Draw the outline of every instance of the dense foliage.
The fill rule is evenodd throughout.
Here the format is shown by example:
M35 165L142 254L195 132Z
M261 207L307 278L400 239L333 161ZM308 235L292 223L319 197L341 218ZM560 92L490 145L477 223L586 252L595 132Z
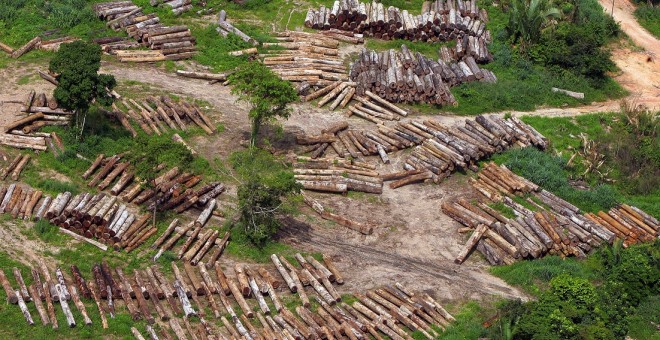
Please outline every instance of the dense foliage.
M100 68L101 50L98 45L86 43L81 41L61 45L58 52L50 61L49 70L57 75L59 83L54 92L54 96L60 106L76 112L76 126L82 133L86 119L86 114L91 104L95 101L102 105L110 105L113 101L108 92L114 88L116 84L115 76L104 74L97 74Z
M229 79L233 86L232 93L239 95L239 100L246 101L251 107L249 114L252 126L251 135L251 146L255 146L259 130L262 124L273 120L278 117L287 119L290 115L291 111L288 104L298 99L297 93L289 81L283 80L267 67L260 63L254 62L244 64L238 67L236 71L230 75Z
M538 300L526 303L514 301L503 304L500 308L501 318L498 327L491 328L493 338L506 338L505 333L516 339L615 339L625 337L630 330L630 322L648 311L642 310L638 312L637 307L650 301L656 301L660 291L660 242L636 246L624 249L619 244L599 250L585 262L577 263L583 269L578 272L563 272L546 278L535 276L540 280L547 283L547 288L539 291ZM656 312L655 319L642 326L647 329L653 327L652 322L660 321ZM508 270L505 268L499 272L508 282ZM535 261L527 261L517 266L522 268Z
M238 227L251 243L259 247L266 245L281 226L279 216L290 209L286 203L286 199L299 192L300 188L294 179L293 173L288 166L267 152L254 148L249 150L232 154L230 160L241 182L238 191Z
M526 49L529 45L537 43L540 39L543 31L554 23L556 19L560 17L561 13L557 8L551 6L549 2L544 0L512 0L509 16L509 22L507 25L507 31L515 43L519 42L522 49Z

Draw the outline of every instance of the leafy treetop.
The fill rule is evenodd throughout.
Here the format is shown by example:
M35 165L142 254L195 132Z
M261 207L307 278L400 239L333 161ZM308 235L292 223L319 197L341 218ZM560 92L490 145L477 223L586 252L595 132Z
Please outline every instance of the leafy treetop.
M54 95L58 103L63 107L77 112L87 112L91 104L95 100L102 105L106 106L112 104L112 98L107 92L116 86L116 81L112 75L98 74L100 68L101 50L99 46L81 41L77 41L61 46L57 54L51 59L49 67L50 71L58 75L59 84L55 90Z
M251 145L254 146L261 124L273 119L276 117L288 118L292 111L286 106L297 99L297 94L291 83L280 78L268 68L259 63L254 62L242 65L228 78L234 86L232 93L238 95L240 100L248 102L251 106L249 117L252 123L251 140Z

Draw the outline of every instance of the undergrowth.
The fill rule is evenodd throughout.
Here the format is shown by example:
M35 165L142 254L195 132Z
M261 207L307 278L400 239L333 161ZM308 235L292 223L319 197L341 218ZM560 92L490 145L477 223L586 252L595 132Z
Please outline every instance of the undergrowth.
M659 5L649 6L644 3L640 3L634 13L635 16L639 24L647 30L653 35L660 40L660 9Z

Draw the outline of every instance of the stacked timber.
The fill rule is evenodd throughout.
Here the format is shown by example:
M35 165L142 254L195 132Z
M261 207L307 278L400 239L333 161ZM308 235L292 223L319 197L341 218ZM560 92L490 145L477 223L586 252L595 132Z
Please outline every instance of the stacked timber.
M193 7L191 0L171 0L167 1L159 0L150 0L150 5L155 7L156 6L168 8L176 15L179 15L183 13L192 9Z
M465 246L456 258L455 263L462 263L474 248L480 251L492 265L514 263L517 259L530 258L538 258L547 255L572 256L581 257L602 244L610 244L617 238L622 240L624 246L640 242L652 242L658 238L660 225L656 219L637 208L626 205L620 205L607 212L590 213L582 214L578 208L520 176L516 175L504 166L498 166L491 162L478 172L478 178L471 181L480 201L474 202L463 199L442 203L442 210L470 230L474 230ZM509 217L492 206L496 202L503 204L514 215ZM527 202L525 206L517 202L521 199Z
M244 41L253 45L254 46L258 45L258 42L237 28L228 21L227 20L227 14L225 10L220 10L218 18L218 26L216 29L219 34L220 35L226 38L230 33L234 34Z
M358 232L365 235L371 235L373 232L373 227L369 225L360 222L354 221L335 213L329 211L322 205L317 201L308 196L303 193L304 202L314 210L320 216L324 219L332 221L338 224L347 228Z
M421 122L399 123L394 134L417 145L404 164L404 170L428 171L432 173L433 182L439 182L456 169L477 169L476 162L495 153L505 150L514 145L523 146L533 145L544 150L548 143L547 139L530 126L515 117L504 119L494 115L488 116L480 115L474 120L466 119L463 126L457 125L450 128L432 120L428 120Z
M11 174L11 180L16 181L19 179L20 174L25 167L28 163L30 159L30 154L18 154L11 163L10 163L0 171L0 179L5 180Z
M334 286L344 284L344 279L331 258L323 254L322 261L295 253L296 266L281 256L273 254L271 258L276 268L235 265L232 276L216 262L210 267L171 264L172 278L166 277L162 268L155 265L130 272L111 267L105 262L95 264L87 275L74 265L70 266L70 272L57 268L53 273L42 264L39 269L32 269L32 285L26 286L20 269L12 268L18 287L12 287L5 273L6 268L0 268L0 282L9 303L18 305L28 324L35 323L26 304L33 302L43 325L58 328L58 309L64 314L67 326L75 327L78 322L92 325L91 314L99 312L102 328L108 328L108 317L115 318L120 312L129 314L133 321L146 320L144 331L151 339L175 337L179 339L198 338L289 339L345 338L359 339L388 337L392 339L410 339L409 333L416 331L429 340L439 335L432 325L443 329L455 320L441 305L426 293L415 293L398 283L354 294L357 300L349 304L342 301ZM299 296L302 303L290 311L282 302L283 289ZM138 339L143 337L139 328L133 327L132 332ZM96 308L88 309L84 302L93 302ZM319 306L314 310L310 309L311 299ZM156 333L152 325L159 323L160 333Z
M351 80L357 83L357 93L361 95L367 91L371 91L379 96L392 102L404 102L408 103L421 102L442 105L456 105L456 100L448 88L463 83L478 80L488 82L495 82L494 75L488 70L482 69L470 58L471 62L458 62L448 63L442 60L437 61L426 57L419 53L413 53L403 44L400 52L393 50L378 52L371 50L363 49L355 62L351 64L349 73Z
M221 234L220 231L210 228L205 228L216 207L216 199L211 199L206 204L199 216L192 222L184 226L180 226L178 219L173 220L166 230L162 233L152 246L153 249L159 249L154 258L154 262L166 251L171 249L180 239L185 238L185 242L177 249L177 257L190 264L196 266L209 254L206 261L207 268L210 268L213 264L221 256L229 241L230 234L227 232Z
M215 125L199 106L182 99L176 101L166 96L149 96L145 100L123 99L121 103L124 108L123 111L118 105L114 104L112 111L106 111L106 114L118 120L127 131L128 131L135 137L137 133L130 122L134 121L146 134L150 135L155 134L160 135L168 129L179 130L186 130L192 124L196 125L202 129L208 134L213 134L217 129Z
M400 116L407 116L408 112L383 99L368 91L364 92L365 96L356 95L356 83L352 82L345 82L340 80L304 96L304 100L309 101L321 97L316 106L321 107L327 104L330 110L347 107L348 116L354 115L377 124L381 124L386 120L398 120ZM358 103L354 105L348 105L353 99Z
M299 162L294 163L294 176L296 180L304 189L323 192L341 193L344 194L348 191L355 191L378 194L382 194L383 181L375 170L375 166L361 162L338 159L313 159L302 157L298 157Z
M175 60L188 59L196 53L195 40L187 26L165 26L161 24L158 16L154 13L145 15L141 8L128 1L100 3L93 6L98 17L105 20L108 26L117 31L124 30L132 38L136 40L138 45L123 38L111 37L98 39L94 41L99 44L105 52L117 55L120 61L133 62L150 62L166 60ZM132 50L136 47L147 47L152 51ZM183 5L175 9L180 10L187 7ZM183 3L190 0L175 0Z
M451 48L445 45L441 46L438 52L440 60L449 65L455 63L462 61L466 63L471 68L478 68L477 64L482 64L492 62L492 56L487 49L487 43L481 40L471 37L464 39L459 37L456 42L455 46ZM485 77L491 77L488 73ZM483 74L486 70L481 70ZM460 67L465 68L462 64ZM475 76L479 76L477 73Z
M263 63L282 78L300 84L299 91L302 94L311 88L328 86L337 81L347 81L346 68L339 54L338 46L342 40L334 36L302 32L287 31L276 33L279 43L263 43L263 47L269 50L263 55ZM350 37L344 36L347 40Z
M449 41L461 36L472 36L490 41L490 32L486 29L487 15L485 11L479 9L475 0L466 1L460 0L438 0L434 2L425 1L422 5L421 14L415 15L406 10L391 6L387 7L378 2L366 3L356 1L338 0L330 7L320 6L319 10L310 9L307 13L304 23L306 27L323 30L336 29L364 34L365 36L388 40L393 39L407 39L411 41Z
M60 108L56 100L53 96L48 96L44 93L36 93L32 91L27 94L21 112L27 114L27 116L16 121L9 123L5 128L5 132L21 135L28 135L32 134L45 126L51 126L58 125L63 126L69 124L74 113L64 109Z

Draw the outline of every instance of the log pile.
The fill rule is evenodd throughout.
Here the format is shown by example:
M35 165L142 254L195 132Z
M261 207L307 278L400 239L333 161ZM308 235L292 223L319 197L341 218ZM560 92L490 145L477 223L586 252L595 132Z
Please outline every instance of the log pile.
M118 120L126 130L130 132L133 137L138 136L134 128L132 122L136 122L140 129L149 135L155 134L160 135L168 129L181 130L187 130L188 126L193 124L201 128L208 134L212 134L218 130L215 125L199 106L182 99L175 101L169 97L165 96L150 96L143 100L138 101L131 99L122 99L121 103L122 109L115 103L112 111L105 111L105 114Z
M95 40L105 52L118 55L120 61L143 62L150 62L166 60L178 60L191 58L196 53L195 40L187 26L165 26L160 23L160 18L154 13L145 15L141 8L128 1L98 3L93 7L98 17L107 21L107 25L116 31L123 30L140 45L122 38L109 37ZM129 50L136 47L147 47L153 51ZM189 4L190 0L176 0L171 2L180 2ZM175 9L180 11L188 5L183 5Z
M30 159L30 154L18 154L11 163L8 164L7 167L3 168L0 173L0 179L5 180L11 174L11 181L18 181L20 174L25 167L28 163Z
M183 13L192 9L193 8L191 0L171 0L167 1L159 0L150 0L150 5L155 7L157 6L161 7L170 8L175 15L179 15Z
M177 213L181 213L194 206L203 207L210 201L222 193L225 189L223 184L216 182L207 184L194 191L194 189L202 180L201 176L186 172L182 172L176 167L163 171L164 166L153 170L159 175L153 179L148 189L141 179L135 177L135 172L128 162L122 160L120 154L107 157L101 154L97 157L93 163L83 175L83 179L90 179L88 184L91 188L95 186L100 190L105 190L109 188L111 196L120 196L123 201L140 205L145 205L149 211L156 209L160 211L172 210Z
M57 267L54 275L42 264L40 269L32 269L33 280L27 289L19 269L14 268L13 273L16 278L17 288L12 287L2 268L0 278L8 302L19 306L29 324L35 323L27 304L34 305L43 324L58 328L58 320L55 306L59 304L69 326L74 327L79 321L92 325L91 313L99 313L103 329L108 327L107 317L115 318L118 312L127 312L134 321L146 320L145 332L152 338L170 337L170 332L180 339L194 338L295 339L310 338L364 339L372 336L377 338L410 339L409 332L418 331L430 340L438 335L432 324L443 329L455 319L428 294L411 292L399 283L355 294L356 301L350 304L342 302L334 286L344 284L344 279L331 258L323 255L321 261L309 256L295 255L297 266L281 256L273 254L271 258L276 268L235 265L232 276L215 261L211 267L172 264L173 278L166 277L160 267L154 265L141 270L126 272L120 268L113 268L104 262L94 265L86 276L73 264L68 272ZM290 311L282 302L281 297L285 290L300 296L303 304ZM96 308L88 309L83 302L95 302ZM162 333L156 334L153 325L158 321ZM310 307L312 300L320 306L314 312ZM141 337L140 330L134 327L132 333ZM73 314L74 307L79 313Z
M463 83L473 81L495 82L496 78L491 71L479 67L471 56L467 57L467 61L454 61L448 62L428 58L419 53L413 53L403 44L400 52L393 50L378 52L371 50L363 49L355 62L351 64L349 73L351 80L357 83L356 93L362 95L367 91L371 91L380 97L396 103L401 102L409 103L420 102L442 105L456 105L456 100L448 88Z
M202 263L206 255L209 254L205 262L206 267L210 269L222 254L229 242L230 232L221 233L217 230L205 227L216 207L216 199L211 199L206 205L196 220L184 226L180 226L178 219L175 219L153 244L151 247L158 250L153 259L155 261L166 251L172 249L179 240L185 239L184 243L178 249L176 252L178 258L194 266Z
M459 37L465 37L470 36L490 40L490 32L486 29L487 15L485 11L478 8L475 0L468 1L458 0L437 0L433 2L425 1L422 5L421 14L417 15L411 14L408 10L404 10L391 6L386 8L383 4L378 2L366 3L355 1L338 0L330 7L320 6L319 10L310 9L307 13L304 23L306 27L323 30L327 30L331 28L363 34L367 36L385 40L396 39L407 39L411 41L449 41Z
M479 171L477 179L472 179L472 186L478 194L479 201L473 202L463 198L442 204L443 212L474 232L456 259L455 263L462 263L474 248L480 251L491 264L496 265L514 263L517 259L530 258L538 258L546 255L573 256L582 257L594 248L604 243L611 244L616 237L622 240L624 246L640 242L652 242L658 238L660 225L654 218L637 208L622 204L612 209L608 212L588 213L583 214L578 208L520 176L516 175L504 166L498 166L491 162L487 164ZM504 213L493 208L491 204L499 201L513 214L507 218ZM526 206L518 203L519 199L525 200Z
M36 93L32 90L28 94L20 111L26 114L26 116L15 121L8 123L4 128L4 134L0 134L0 144L20 148L44 151L50 147L53 152L57 152L54 142L60 146L61 142L58 137L52 134L39 132L38 130L46 126L65 125L69 124L73 113L69 111L59 108L56 100L52 96L48 96L44 93Z
M448 127L431 120L420 122L400 123L395 129L394 133L401 138L407 140L409 144L416 145L412 153L406 160L404 164L404 170L415 171L429 171L434 182L439 182L456 169L468 169L477 170L476 162L495 153L505 150L514 145L524 146L533 145L544 150L548 143L547 139L530 126L515 117L505 119L492 115L490 116L477 116L475 120L466 119L463 126Z
M294 176L297 182L302 185L304 189L323 192L341 193L344 194L348 191L356 191L368 193L381 194L383 186L383 181L375 170L375 166L361 162L338 159L314 159L298 157L299 162L294 163Z
M353 39L355 44L362 39L340 35L335 36L313 33L286 31L276 33L278 43L264 43L263 47L269 50L263 55L263 63L282 78L299 84L299 91L302 95L310 88L325 87L339 81L348 81L345 65L339 55L338 47L340 42ZM343 37L347 40L343 40L337 37Z
M226 38L230 33L237 35L241 39L246 42L251 44L254 46L258 45L258 42L254 39L250 37L237 28L227 21L227 14L225 10L220 10L218 18L218 26L216 29L219 34L220 35Z

